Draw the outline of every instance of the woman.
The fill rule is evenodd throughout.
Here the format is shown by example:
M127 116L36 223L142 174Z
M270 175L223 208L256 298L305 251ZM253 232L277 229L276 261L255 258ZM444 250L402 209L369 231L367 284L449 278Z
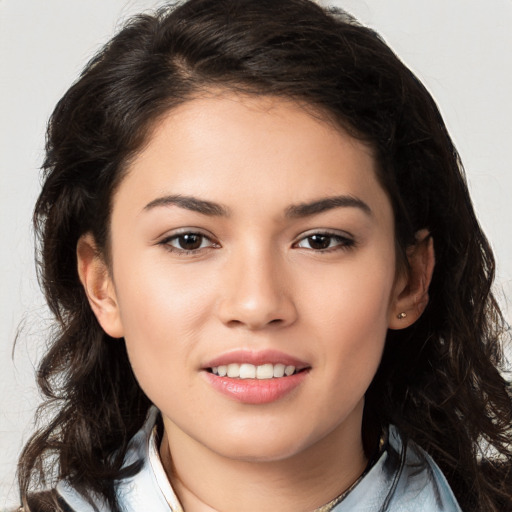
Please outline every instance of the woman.
M327 12L308 0L192 0L150 16L135 17L93 60L57 106L49 124L45 181L33 217L40 239L42 284L61 327L41 365L38 382L57 411L52 422L30 440L20 460L20 485L24 508L29 510L305 510L451 510L510 510L510 485L512 406L500 369L500 312L490 290L494 267L491 251L474 215L457 154L431 96L377 35L341 12ZM52 490L34 495L34 480ZM487 459L484 446L497 455Z

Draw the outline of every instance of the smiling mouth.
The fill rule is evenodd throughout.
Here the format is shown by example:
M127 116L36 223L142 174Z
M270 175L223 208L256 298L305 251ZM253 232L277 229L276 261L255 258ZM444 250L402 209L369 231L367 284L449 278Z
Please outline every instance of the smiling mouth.
M287 377L291 376L307 369L306 368L298 369L294 365L274 364L268 363L260 365L255 365L247 363L238 364L237 362L225 365L215 366L208 369L211 373L220 377L225 377L237 379L247 379L270 380L270 379Z
M308 364L284 353L269 350L258 352L238 351L223 355L207 363L203 368L203 375L211 387L231 400L248 405L261 405L276 402L290 395L304 384L312 367Z

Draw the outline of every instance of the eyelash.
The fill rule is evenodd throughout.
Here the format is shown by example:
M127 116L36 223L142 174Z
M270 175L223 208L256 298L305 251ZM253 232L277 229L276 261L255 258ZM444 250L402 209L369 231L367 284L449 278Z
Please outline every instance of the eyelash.
M319 253L329 253L342 250L348 250L354 247L356 244L355 240L351 237L327 231L317 231L308 233L302 236L298 241L294 243L294 247L301 248ZM312 238L315 237L324 237L329 240L329 245L333 241L337 242L333 247L329 246L324 248L316 249L312 247L308 248L299 246L300 243Z
M167 237L160 241L158 245L162 245L169 251L176 254L185 256L190 255L197 255L201 251L206 249L217 248L221 246L212 240L210 237L200 232L192 231L185 231ZM183 248L175 247L170 243L173 241L177 241L181 238L182 239L188 236L195 236L200 238L201 242L199 247L195 249L187 249ZM204 241L209 241L209 245L204 247L200 247L203 245Z
M186 231L166 237L158 243L164 247L169 251L176 254L185 256L190 255L196 255L206 249L218 248L221 246L212 240L212 238L202 233L193 231ZM311 232L301 237L298 241L293 244L293 248L300 248L313 251L317 253L328 253L343 250L348 250L354 247L356 243L354 239L340 234L326 231L319 231L317 232ZM188 236L194 236L200 238L200 246L194 249L188 249L175 247L170 243ZM329 240L329 246L325 248L301 247L299 244L310 239L310 244L314 237L323 237ZM330 246L332 241L338 242L334 246ZM207 246L202 246L205 241L209 242Z

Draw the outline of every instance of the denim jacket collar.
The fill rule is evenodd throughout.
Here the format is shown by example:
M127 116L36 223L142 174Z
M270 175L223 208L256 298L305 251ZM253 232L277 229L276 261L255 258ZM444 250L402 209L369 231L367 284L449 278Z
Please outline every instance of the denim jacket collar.
M364 477L337 503L335 499L329 506L320 507L317 511L348 512L450 512L462 512L443 474L429 455L412 441L405 443L397 429L390 425L386 443L377 461ZM147 420L142 428L130 441L124 461L124 468L136 463L141 468L131 477L115 482L116 492L122 509L126 512L139 512L149 510L153 512L184 512L171 486L159 457L155 424L159 411L153 407L149 411ZM57 485L57 491L74 512L94 512L93 507L74 489L64 480ZM108 507L98 498L95 502L99 512L109 512Z

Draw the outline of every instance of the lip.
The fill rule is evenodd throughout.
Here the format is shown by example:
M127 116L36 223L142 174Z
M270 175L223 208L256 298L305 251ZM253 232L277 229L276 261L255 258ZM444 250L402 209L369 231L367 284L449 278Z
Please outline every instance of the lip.
M309 373L309 369L306 369L290 376L265 380L253 379L241 379L237 378L221 377L205 371L202 372L203 376L214 389L232 400L246 404L257 405L275 402L284 398L301 385Z
M248 350L233 350L214 358L202 366L202 375L213 389L234 401L254 405L271 403L282 399L298 388L306 378L311 368L309 364L291 355L275 350L252 351ZM297 373L287 377L268 379L244 379L219 376L207 371L211 368L233 363L245 363L257 366L265 364L281 364L295 366Z
M294 366L298 370L302 370L311 366L306 363L288 354L275 350L264 350L260 351L242 350L235 350L223 354L213 359L202 365L202 369L206 370L215 366L220 366L235 363L241 364L246 363L256 366L268 363L273 364L281 364Z

